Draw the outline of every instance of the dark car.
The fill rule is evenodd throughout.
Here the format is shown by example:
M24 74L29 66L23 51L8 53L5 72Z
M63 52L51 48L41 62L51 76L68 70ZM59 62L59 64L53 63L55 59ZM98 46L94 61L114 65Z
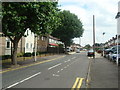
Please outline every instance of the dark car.
M92 49L88 51L87 54L88 57L94 57L95 55L94 50Z

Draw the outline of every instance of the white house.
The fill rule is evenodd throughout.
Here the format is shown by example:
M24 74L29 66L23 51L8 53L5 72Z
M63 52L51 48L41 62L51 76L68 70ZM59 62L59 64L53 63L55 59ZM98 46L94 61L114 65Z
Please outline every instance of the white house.
M35 37L34 39L35 36L33 32L30 31L32 30L27 29L25 33L26 36L27 34L27 37L25 37L25 53L29 52L30 53L35 52L33 51L34 49L34 43L35 39L34 41Z

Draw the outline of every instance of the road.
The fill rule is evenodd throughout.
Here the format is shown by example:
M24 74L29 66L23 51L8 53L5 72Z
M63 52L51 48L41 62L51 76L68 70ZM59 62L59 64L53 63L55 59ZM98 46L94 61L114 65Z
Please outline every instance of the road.
M29 67L24 68L11 71L3 73L2 76L3 89L4 88L85 88L86 86L85 82L86 80L88 69L89 64L89 60L87 56L86 57L86 52L80 52L82 53L77 53L70 55L65 55L60 58L56 60L51 61L39 64L34 65Z

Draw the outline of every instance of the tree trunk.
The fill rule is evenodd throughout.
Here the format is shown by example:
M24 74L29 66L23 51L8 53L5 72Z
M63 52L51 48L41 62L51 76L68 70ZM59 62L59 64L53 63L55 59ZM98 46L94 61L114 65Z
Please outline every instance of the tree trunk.
M67 45L65 43L65 54L67 54Z
M17 65L17 51L18 43L19 42L15 41L13 43L13 51L12 56L11 60L12 58L12 63L13 65Z

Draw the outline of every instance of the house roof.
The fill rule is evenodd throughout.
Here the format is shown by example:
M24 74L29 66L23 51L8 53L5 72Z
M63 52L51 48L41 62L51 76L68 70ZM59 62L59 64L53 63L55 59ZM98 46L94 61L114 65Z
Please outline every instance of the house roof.
M49 34L49 38L56 40L61 40L57 38L50 35Z

